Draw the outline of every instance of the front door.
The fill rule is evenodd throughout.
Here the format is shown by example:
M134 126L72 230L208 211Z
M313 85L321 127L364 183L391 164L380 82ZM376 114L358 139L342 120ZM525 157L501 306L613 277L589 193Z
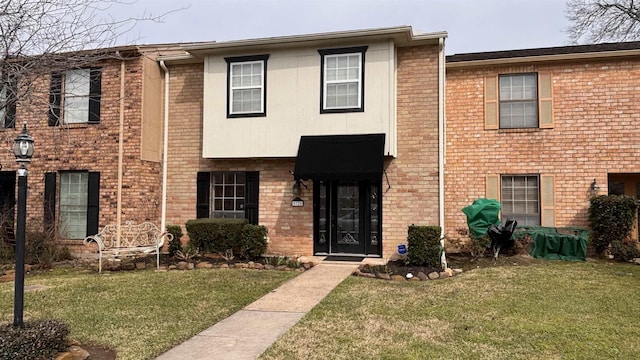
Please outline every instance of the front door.
M333 180L335 181L318 181L314 186L314 254L337 254L380 255L381 244L380 229L381 210L379 188L379 182L366 181Z

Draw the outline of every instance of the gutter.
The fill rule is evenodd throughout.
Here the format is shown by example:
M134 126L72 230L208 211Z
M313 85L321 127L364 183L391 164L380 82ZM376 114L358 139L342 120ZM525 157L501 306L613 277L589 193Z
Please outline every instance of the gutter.
M164 72L164 101L163 142L162 178L161 212L161 231L165 231L166 227L167 182L168 170L168 129L169 107L169 70L165 64L164 60L160 60L159 64Z
M439 100L438 105L438 137L439 157L438 161L439 199L439 224L441 228L441 239L440 239L442 251L441 256L441 264L444 270L448 267L445 252L444 241L445 227L444 196L444 177L445 155L445 95L445 83L446 79L445 74L445 49L444 38L440 38L439 41L438 80L438 96Z

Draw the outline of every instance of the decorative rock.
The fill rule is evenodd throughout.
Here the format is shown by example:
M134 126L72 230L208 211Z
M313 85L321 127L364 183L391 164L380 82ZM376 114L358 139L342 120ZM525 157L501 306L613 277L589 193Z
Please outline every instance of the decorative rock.
M440 276L438 272L432 272L427 275L427 276L430 280L434 280L439 278Z
M228 264L224 263L226 264L221 264L220 267L222 269L227 269L229 268L229 264Z
M7 274L0 276L0 282L10 282L15 280L14 274Z
M195 267L194 263L189 262L188 264L187 262L187 266L186 269L189 270L193 270Z
M640 265L640 258L634 258L633 261L634 264L639 265Z
M401 275L392 275L391 278L391 280L395 281L399 281L403 282L406 281L405 277Z
M32 265L26 264L24 266L24 272L27 273L28 273L32 271Z
M207 262L200 262L194 266L196 267L194 268L201 269L209 269L213 268L213 265L211 263Z
M305 270L309 270L312 266L313 268L313 263L309 262L304 262L303 264L302 262L302 266Z
M277 266L276 269L279 270L285 270L287 267L284 265L279 265L281 266Z
M243 269L245 269L249 268L249 265L247 263L242 263L238 264L235 264L238 266L235 266Z
M74 360L83 360L88 359L90 355L88 351L87 351L81 347L77 346L70 346L69 351L72 355Z
M131 262L128 262L121 265L122 270L134 270L136 266L135 265L135 264Z
M422 280L418 277L411 277L413 278L409 279L409 281L418 281L418 282Z
M180 270L186 270L187 268L187 264L188 266L187 262L183 261L180 261L177 265L177 269Z
M252 261L251 261L247 264L248 266L248 268L253 269L255 268L255 263Z
M69 352L62 352L64 353L59 353L55 360L74 360L74 359L73 355Z
M417 278L422 281L425 281L429 279L427 275L424 272L420 272L417 274Z
M297 260L299 263L309 263L310 261L308 257L302 256L300 257L298 257Z
M227 264L228 266L228 268L235 268L236 267L235 264L231 263L232 264Z
M407 278L405 279L410 279L414 277L412 273L407 273L405 277Z
M376 273L376 277L378 278L387 280L391 280L391 276L389 274L385 273Z
M303 272L306 270L302 267L299 268L295 270L299 271L297 272Z
M463 269L455 268L456 269L452 269L454 274L457 275L463 273Z
M136 264L135 262L135 267L137 270L141 270L146 269L146 264L143 262L137 262Z
M169 270L173 270L177 269L177 266L175 265L169 265Z
M271 270L275 269L275 266L268 264L266 265L264 265L264 269L267 270Z
M264 269L265 267L264 265L259 263L255 263L254 268L260 270Z
M448 268L441 272L440 272L439 276L443 278L453 277L453 273L452 269Z
M363 277L372 278L376 278L376 275L372 273L361 273L362 278Z

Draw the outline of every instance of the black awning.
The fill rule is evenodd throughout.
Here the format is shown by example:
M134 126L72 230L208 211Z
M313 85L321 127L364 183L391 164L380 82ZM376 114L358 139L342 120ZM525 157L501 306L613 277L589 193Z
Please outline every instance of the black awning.
M305 180L309 179L316 180L337 180L341 179L360 180L380 180L383 170L385 134L368 134L366 135L336 135L314 136L302 136L300 140L297 158L294 173L295 177Z

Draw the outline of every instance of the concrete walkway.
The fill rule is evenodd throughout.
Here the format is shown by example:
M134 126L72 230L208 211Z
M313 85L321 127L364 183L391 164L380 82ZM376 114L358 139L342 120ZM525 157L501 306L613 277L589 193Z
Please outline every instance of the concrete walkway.
M255 359L325 297L331 291L357 268L358 263L330 263L324 262L297 276L236 313L198 334L158 357L157 360L210 359L231 359L236 360Z

